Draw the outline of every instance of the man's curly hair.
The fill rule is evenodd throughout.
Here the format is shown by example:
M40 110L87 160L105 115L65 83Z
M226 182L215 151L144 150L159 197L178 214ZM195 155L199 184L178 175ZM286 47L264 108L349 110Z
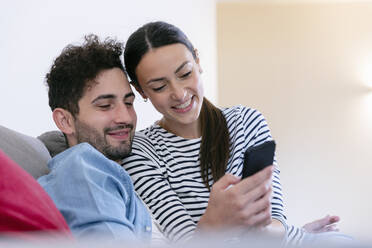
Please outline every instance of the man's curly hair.
M118 68L125 72L123 65L120 57L123 51L123 43L108 38L101 42L98 36L92 34L85 36L85 42L80 46L70 44L64 48L62 52L55 60L51 68L50 72L46 74L46 81L48 88L49 104L52 110L56 108L62 108L67 110L74 116L79 113L79 109L78 102L83 95L86 88L90 86L101 71L107 69Z

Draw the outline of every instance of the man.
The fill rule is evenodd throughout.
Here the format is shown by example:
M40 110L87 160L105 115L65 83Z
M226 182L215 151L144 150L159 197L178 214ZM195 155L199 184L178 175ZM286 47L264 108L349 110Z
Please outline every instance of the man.
M96 35L85 36L85 43L80 46L67 46L55 61L46 77L47 84L49 89L49 104L53 112L53 119L57 126L63 133L70 148L54 157L48 164L51 172L38 180L51 197L65 218L73 233L77 237L100 236L107 238L133 240L149 240L151 236L151 218L146 208L135 193L130 177L118 163L122 158L127 156L130 152L136 125L136 114L133 106L134 96L126 76L120 57L122 53L122 44L112 40L106 40L101 43Z

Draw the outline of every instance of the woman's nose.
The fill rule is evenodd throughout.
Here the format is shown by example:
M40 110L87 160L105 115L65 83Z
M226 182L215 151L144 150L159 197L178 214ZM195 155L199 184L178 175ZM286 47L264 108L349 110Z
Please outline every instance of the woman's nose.
M173 87L172 93L172 97L174 100L181 101L185 99L186 95L186 89L185 91L184 87L180 86L177 86Z

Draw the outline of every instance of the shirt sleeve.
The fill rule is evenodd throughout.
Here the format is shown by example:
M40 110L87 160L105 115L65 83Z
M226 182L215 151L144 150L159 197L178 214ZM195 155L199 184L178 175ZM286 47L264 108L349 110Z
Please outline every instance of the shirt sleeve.
M100 237L115 239L136 240L136 236L134 232L134 226L130 218L130 212L133 212L134 202L130 198L130 190L127 189L119 170L115 166L114 162L107 159L102 155L88 150L75 149L74 151L59 157L52 161L54 168L50 174L39 179L39 182L49 194L65 218L75 236L79 238Z
M244 127L244 134L247 142L246 147L255 146L259 145L265 142L273 139L270 130L266 121L263 115L259 111L249 108L241 107L241 116ZM287 219L284 212L283 194L280 179L280 171L277 163L276 156L274 158L274 169L272 181L273 194L271 204L272 210L271 214L273 219L276 219L282 223L287 231L288 227L286 221Z
M165 236L171 241L184 241L191 238L196 227L196 223L192 219L190 215L175 192L172 188L167 178L165 170L164 173L157 161L157 155L151 143L147 139L146 137L141 137L141 135L136 135L135 139L138 139L133 144L131 156L125 159L123 165L132 178L136 191L150 209L154 217L160 226Z
M280 179L280 171L277 163L276 156L274 158L274 167L275 167L272 180L273 182L272 186L273 188L273 195L271 203L272 211L272 218L276 219L282 223L286 230L286 243L293 245L298 245L302 243L304 239L308 234L303 229L287 223L287 219L284 210L284 206L282 189ZM273 139L271 135L270 130L266 121L263 115L259 111L243 107L241 109L241 114L245 128L245 132L246 140L249 140L248 146L255 146L261 144L266 141Z

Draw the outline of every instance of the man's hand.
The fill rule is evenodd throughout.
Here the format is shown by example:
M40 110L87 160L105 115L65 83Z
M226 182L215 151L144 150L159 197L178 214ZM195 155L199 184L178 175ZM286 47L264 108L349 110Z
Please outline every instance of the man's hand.
M336 225L336 223L340 221L340 217L338 216L332 216L328 215L323 218L316 220L310 223L305 224L303 227L307 232L313 233L317 233L335 231L339 231L339 230Z
M208 206L204 214L201 218L198 224L198 229L211 230L217 230L223 228L243 228L252 227L256 228L265 226L271 223L271 204L272 184L271 180L273 171L273 166L270 166L252 176L242 180L230 174L225 175L213 185L210 195Z

